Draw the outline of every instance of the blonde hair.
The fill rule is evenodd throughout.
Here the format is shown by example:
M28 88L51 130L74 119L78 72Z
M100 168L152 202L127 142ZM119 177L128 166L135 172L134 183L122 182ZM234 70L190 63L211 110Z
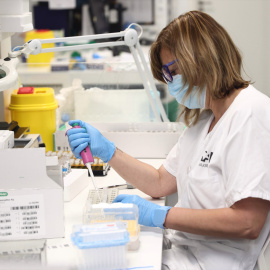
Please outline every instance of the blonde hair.
M187 96L190 94L194 86L198 86L200 93L205 86L213 99L221 99L228 95L235 89L246 87L250 82L243 79L241 75L242 63L242 58L238 49L233 42L226 30L207 14L199 11L191 11L181 15L175 19L161 31L156 41L152 44L150 52L151 67L153 75L159 81L164 82L161 71L162 65L160 57L161 48L169 50L174 57L178 59L177 64L179 69L183 77L184 83L189 85ZM185 123L188 125L196 123L199 117L200 109L193 110L183 107L180 116L183 115Z

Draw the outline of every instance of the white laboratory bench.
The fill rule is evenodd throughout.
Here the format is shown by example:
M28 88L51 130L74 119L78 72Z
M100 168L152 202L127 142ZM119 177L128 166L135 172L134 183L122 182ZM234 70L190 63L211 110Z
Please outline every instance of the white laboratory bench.
M65 216L65 238L57 239L47 239L47 263L49 267L62 267L59 269L69 269L75 266L76 262L75 250L72 246L70 239L70 235L74 224L82 224L82 215L84 206L88 195L89 189L93 189L93 186L89 177L89 186L86 188L71 201L64 204ZM163 233L161 229L141 226L141 231L139 235L140 243L138 250L134 251L127 251L127 262L128 264L127 269L133 269L137 268L150 270L153 269L157 270L161 269L162 249ZM126 182L111 168L109 171L107 176L97 177L95 179L99 188L109 186L125 184ZM120 189L119 194L135 194L160 205L164 205L165 199L163 198L155 200L137 189ZM141 160L152 165L157 169L163 163L163 159L147 159Z
M36 63L19 63L17 69L22 85L32 86L41 85L48 86L46 87L61 85L61 87L68 87L72 85L73 79L81 79L84 85L91 85L95 84L100 85L110 85L114 84L133 85L142 84L142 80L136 66L133 58L131 54L127 54L126 57L106 57L101 60L88 60L94 51L90 49L84 51L83 56L86 60L83 64L90 65L89 69L81 70L76 70L72 69L61 71L52 71L50 62L46 64ZM72 53L68 52L62 52L60 53L55 53L56 58L65 58L70 59ZM150 46L142 46L146 61L148 58ZM97 53L101 52L105 50L98 51ZM109 55L112 52L108 51Z

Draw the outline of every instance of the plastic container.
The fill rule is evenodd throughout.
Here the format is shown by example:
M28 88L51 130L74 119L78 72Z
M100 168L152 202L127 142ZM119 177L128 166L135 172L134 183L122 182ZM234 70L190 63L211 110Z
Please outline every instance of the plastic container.
M49 52L45 53L41 53L36 55L29 55L29 57L27 60L28 65L33 66L49 66L51 61L54 57L54 52ZM53 31L49 30L34 30L26 33L25 38L25 42L27 42L34 39L49 39L54 38L54 34ZM43 45L42 43L42 48L50 48L54 47L54 43L44 43Z
M137 89L136 90L132 89L110 90L103 90L99 88L91 88L84 91L74 91L74 107L75 119L79 119L91 123L101 122L110 123L134 123L151 122L151 111L149 105L149 100L145 90ZM126 102L131 100L133 102Z
M0 241L0 269L8 269L12 270L19 269L43 269L43 267L46 267L47 247L47 240L43 239L38 239L34 240L9 241Z
M102 223L87 225L77 225L73 227L73 232L71 236L71 239L78 252L79 269L93 269L97 270L114 269L126 269L126 245L129 240L129 235L125 227L124 223L118 221L116 222Z
M138 221L139 211L137 205L133 204L119 203L107 204L109 203L92 204L88 201L87 201L84 212L83 219L84 224L95 224L105 222L109 222L120 221L124 223L126 227L128 232L129 232L130 240L128 244L128 250L137 250L140 244L139 239L140 225L139 227Z
M29 127L30 129L29 133L34 134L40 134L42 139L46 146L46 151L53 151L53 134L56 129L56 109L58 105L56 100L54 97L54 90L51 88L42 88L26 87L22 87L17 90L14 90L11 96L11 101L9 107L10 112L11 110L11 118L13 121L17 121L19 126L24 127Z

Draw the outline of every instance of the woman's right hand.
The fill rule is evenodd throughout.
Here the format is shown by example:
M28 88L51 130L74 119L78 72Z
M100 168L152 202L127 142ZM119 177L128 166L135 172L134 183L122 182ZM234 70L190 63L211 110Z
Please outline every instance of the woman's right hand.
M101 159L105 162L108 162L112 157L115 151L115 144L104 137L97 129L90 125L80 120L72 120L68 122L72 127L75 123L82 128L72 128L67 131L68 140L72 151L76 158L81 158L80 152L87 147L88 143L92 153L92 155Z

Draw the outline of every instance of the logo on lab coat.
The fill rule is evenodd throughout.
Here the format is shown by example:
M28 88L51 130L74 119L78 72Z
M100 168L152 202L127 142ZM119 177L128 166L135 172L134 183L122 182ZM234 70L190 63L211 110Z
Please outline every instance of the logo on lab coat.
M201 158L201 163L199 163L199 166L204 167L208 167L208 163L209 164L213 154L213 152L209 152L208 154L208 151L205 151L205 153Z

